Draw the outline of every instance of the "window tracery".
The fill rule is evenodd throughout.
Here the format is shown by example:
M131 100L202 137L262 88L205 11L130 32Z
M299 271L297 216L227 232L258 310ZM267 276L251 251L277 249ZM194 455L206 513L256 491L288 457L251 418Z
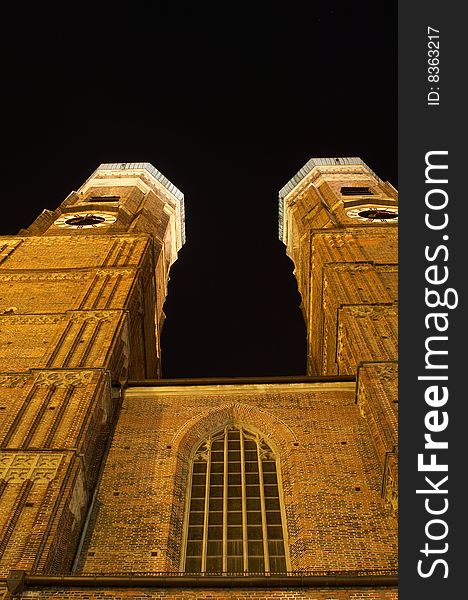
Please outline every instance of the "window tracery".
M267 572L278 573L287 571L285 552L283 526L278 481L278 473L275 454L263 437L238 426L230 425L210 436L198 446L193 458L187 521L184 566L185 572L202 573L262 573Z

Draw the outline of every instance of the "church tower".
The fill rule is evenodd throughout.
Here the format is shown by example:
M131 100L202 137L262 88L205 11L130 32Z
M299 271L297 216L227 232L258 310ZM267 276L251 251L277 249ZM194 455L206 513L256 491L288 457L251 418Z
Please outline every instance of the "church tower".
M159 342L169 269L184 241L183 195L149 163L104 164L54 212L46 211L26 230L1 240L0 269L0 528L0 594L14 598L115 599L266 598L396 598L397 537L396 532L396 309L397 193L391 185L383 182L358 158L311 159L280 192L280 235L294 264L308 333L308 374L301 377L161 380Z
M0 241L0 525L3 531L0 543L0 572L4 577L12 566L31 572L64 572L70 569L95 485L104 450L113 428L120 401L120 390L129 378L154 378L160 375L159 338L169 271L184 240L183 194L149 163L119 163L101 165L77 192L71 193L55 212L45 210L29 228Z
M398 381L397 377L398 329L397 305L398 301L398 209L397 190L388 182L383 182L360 158L312 158L279 192L280 235L294 264L298 287L302 297L302 309L307 327L307 368L310 375L355 375L357 380L357 401L361 414L365 418L382 467L382 494L396 519L398 488L397 434Z

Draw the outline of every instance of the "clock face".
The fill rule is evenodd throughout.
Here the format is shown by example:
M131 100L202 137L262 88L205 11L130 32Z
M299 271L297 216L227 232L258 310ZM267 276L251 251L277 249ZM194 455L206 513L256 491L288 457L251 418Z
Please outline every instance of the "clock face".
M365 206L360 206L351 208L346 211L346 215L351 218L364 222L394 222L398 221L398 210L396 207L382 206L375 206L367 205Z
M83 212L79 213L69 213L58 218L54 223L56 225L63 228L84 229L91 229L108 225L116 221L116 215L112 213L96 212L88 213Z

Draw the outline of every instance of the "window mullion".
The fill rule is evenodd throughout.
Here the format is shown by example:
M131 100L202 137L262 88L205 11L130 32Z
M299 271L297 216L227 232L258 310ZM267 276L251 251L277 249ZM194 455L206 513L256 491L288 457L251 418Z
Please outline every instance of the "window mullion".
M222 571L227 573L227 530L228 498L228 428L225 426L224 435L224 460L223 483L223 543L222 541L223 550Z
M248 548L247 525L246 491L245 474L245 463L244 440L242 429L240 427L240 448L241 470L241 481L242 503L242 527L243 549L243 560L244 572L248 572Z
M263 472L260 448L260 441L258 437L256 438L258 465L261 509L262 531L262 535L264 554L264 564L265 572L270 572L270 568L268 544L268 537L266 511L264 485Z
M202 574L206 572L207 549L208 535L209 504L210 492L210 483L211 461L211 437L207 443L207 466L206 470L205 491L204 516L203 531L202 556L201 570Z

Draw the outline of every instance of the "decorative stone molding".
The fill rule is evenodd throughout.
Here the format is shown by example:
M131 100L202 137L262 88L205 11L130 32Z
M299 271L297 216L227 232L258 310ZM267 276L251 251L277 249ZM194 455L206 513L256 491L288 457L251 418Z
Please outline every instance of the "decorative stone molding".
M10 271L0 271L0 282L17 281L79 281L95 275L102 276L112 276L116 277L120 275L125 275L134 276L137 268L125 267L114 267L116 268L84 269L76 269L64 271L30 271L26 272Z
M396 382L398 379L398 363L379 363L365 362L360 364L359 370L360 372L365 371L370 372L376 376L381 381L387 381ZM364 396L364 386L362 378L359 378L358 395L358 399L362 393Z
M363 305L349 305L345 307L350 310L354 318L358 318L377 317L382 314L393 316L397 316L397 312L395 308L391 305L371 305L367 306Z
M113 268L99 269L92 272L99 276L111 276L116 277L124 275L125 276L129 276L133 277L137 271L138 267L123 267L117 266Z
M388 364L386 365L377 365L374 367L380 380L387 381L392 381L398 379L398 368L397 364Z
M84 479L81 471L79 471L75 486L73 490L71 498L69 504L69 511L73 514L74 518L73 529L76 525L76 524L81 522L82 513L86 507L87 501L87 496L85 488Z
M358 405L359 411L361 415L364 419L367 419L368 407L368 400L366 394L364 393L362 384L360 383L359 387L358 398Z
M388 510L390 516L397 519L398 511L398 461L397 456L394 452L390 454L387 454L383 479L382 491L382 495L385 505Z
M123 358L123 372L121 378L122 383L124 382L127 376L130 359L130 340L129 323L129 319L125 317L121 333L122 348Z
M30 480L36 483L49 483L56 475L64 454L50 453L14 453L0 452L0 478L10 483L19 483Z
M84 387L88 385L92 382L93 372L87 371L71 371L61 370L57 371L42 371L38 373L35 385L44 386L54 385L58 387L62 387L72 385L76 387Z
M337 348L336 352L337 356L337 362L339 362L342 356L344 350L345 336L344 328L343 323L339 322L338 324L337 341Z
M91 322L106 321L110 321L117 316L118 317L122 311L117 309L115 310L76 311L68 311L63 314L26 314L22 315L12 314L8 314L0 315L0 322L3 322L7 325L22 325L27 324L31 325L44 324L55 324L70 319L75 322L82 322L86 321Z
M0 310L0 315L4 315L13 314L17 313L18 309L16 306L10 306L10 307Z
M101 321L110 321L117 316L122 312L118 310L96 310L94 311L69 311L65 314L69 317L75 322L88 322L93 323Z
M67 235L66 234L50 236L28 236L24 241L25 245L33 242L37 244L38 239L40 242L40 246L43 247L55 249L62 243L68 243L72 242L73 246L78 245L84 245L89 246L91 242L94 245L101 245L105 247L109 246L110 240L108 239L114 236L107 236L103 237L97 234L93 235L91 232L89 235L85 233L77 237L76 234L71 233ZM131 241L146 240L146 234L121 232L115 237L121 240Z
M71 271L63 272L53 272L55 271L43 272L32 271L24 272L13 272L0 272L0 282L15 281L40 281L63 280L78 280L83 279L83 275L87 275L86 272Z
M330 269L334 271L356 271L360 272L364 271L373 270L376 268L374 264L370 262L352 263L346 262L341 263L328 263L324 265L325 268Z
M322 343L322 372L325 373L327 372L328 362L328 345L329 335L328 328L324 328L324 333Z
M60 322L64 320L65 316L63 315L50 314L46 315L34 315L30 314L22 315L9 314L7 315L0 315L0 321L2 321L8 325L21 325L28 324L32 325L39 324L55 324Z
M393 273L398 273L398 263L393 263L395 264L375 264L375 268L377 272L382 273L386 272Z
M27 381L29 377L28 375L17 375L13 374L11 375L0 375L0 387L5 387L9 388L14 387L23 387Z

